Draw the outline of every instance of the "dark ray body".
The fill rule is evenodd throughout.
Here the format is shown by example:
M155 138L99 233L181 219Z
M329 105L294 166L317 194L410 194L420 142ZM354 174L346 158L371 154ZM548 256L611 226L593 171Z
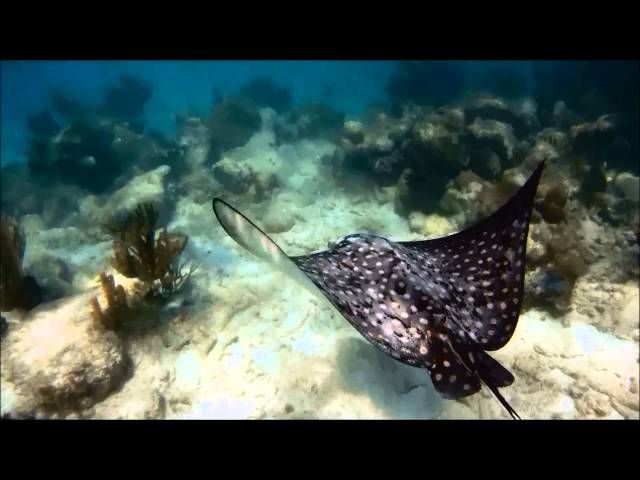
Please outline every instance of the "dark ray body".
M514 376L486 353L503 347L513 335L519 315L524 291L525 254L530 215L543 164L539 165L527 181L503 207L477 224L458 233L437 239L413 242L393 242L381 237L359 234L347 236L329 250L307 256L289 257L263 232L245 217L220 199L214 199L213 206L219 221L230 235L244 247L300 279L300 270L360 333L376 347L401 362L428 370L435 388L446 398L460 398L476 393L484 383L515 419L519 417L497 389L513 384Z

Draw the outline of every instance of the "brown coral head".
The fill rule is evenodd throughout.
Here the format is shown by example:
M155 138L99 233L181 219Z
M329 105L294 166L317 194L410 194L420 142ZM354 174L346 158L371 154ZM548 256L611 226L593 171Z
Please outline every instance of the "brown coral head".
M545 222L552 224L557 224L562 222L566 217L566 206L568 199L568 194L565 188L559 184L555 184L548 188L543 198L536 203L536 208L541 215Z

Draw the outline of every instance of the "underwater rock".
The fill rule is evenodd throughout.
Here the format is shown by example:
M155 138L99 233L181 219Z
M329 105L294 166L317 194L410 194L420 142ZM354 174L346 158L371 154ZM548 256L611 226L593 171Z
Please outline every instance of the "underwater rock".
M366 127L359 122L351 121L345 122L343 130L343 137L338 143L339 147L335 151L330 161L334 175L340 176L344 170L372 176L380 186L389 186L395 183L406 166L395 139L407 130L408 126L401 120L390 119L383 115L379 115L373 124Z
M350 131L343 132L343 137L331 160L334 175L341 176L345 170L371 177L382 187L396 185L395 205L398 212L407 214L415 210L429 212L445 192L447 182L468 165L469 155L462 138L465 134L463 113L459 110L442 108L435 113L416 107L406 111L404 116L398 119L379 114L372 119L369 125L349 124Z
M163 165L149 172L134 177L124 186L107 198L90 195L80 201L79 208L80 215L90 226L99 227L106 218L110 218L122 211L133 209L139 203L152 203L160 208L166 202L165 184L166 178L171 170L171 166Z
M514 152L518 144L511 125L495 120L488 120L477 118L466 128L470 135L465 139L470 153L470 168L483 178L490 179L495 178L504 170L513 165Z
M295 219L294 214L290 206L287 205L280 202L272 202L269 207L262 220L264 228L267 233L282 233L290 230L295 225Z
M218 104L214 105L211 116L207 123L210 134L210 148L209 155L215 164L221 157L222 153L232 148L238 147L247 143L254 133L260 130L262 123L260 114L256 105L242 97L230 97Z
M126 358L123 346L115 334L94 328L89 309L89 293L42 305L30 313L20 327L10 333L8 348L8 366L15 385L36 404L58 412L86 408L103 399L125 379Z
M270 197L274 189L278 188L280 184L277 176L272 172L269 176L257 171L245 161L238 161L226 156L212 167L213 178L227 191L236 195L249 195L257 202L261 202Z
M363 142L365 137L364 128L361 122L349 120L344 123L344 131L343 129L344 136L352 145L357 145Z
M616 176L613 183L614 188L621 194L623 198L632 202L638 203L640 199L640 177L634 175L628 172L623 172Z
M555 128L545 128L536 134L536 145L533 147L544 148L553 147L553 149L549 149L549 152L554 152L556 158L560 153L567 154L571 147L569 136L566 132ZM538 143L542 144L538 147Z
M524 161L524 165L529 168L535 168L541 161L546 160L552 161L558 159L559 154L555 147L550 142L544 141L537 141L531 149L526 154Z
M527 135L535 126L536 118L529 113L529 118L516 112L503 100L497 97L487 96L480 96L472 99L464 106L464 115L467 124L472 124L478 119L491 120L510 125L516 138L521 138Z
M210 132L204 120L196 116L189 117L177 116L178 140L178 144L185 149L185 162L193 168L202 166L209 157L209 146Z
M68 185L60 184L45 189L49 194L43 198L42 209L42 219L48 228L62 225L74 215L78 210L78 204L80 199L86 196L87 192L81 188L73 185Z
M41 215L35 214L28 214L30 215L25 215L20 218L20 227L24 233L26 238L30 238L35 236L40 232L47 229L44 221Z
M47 302L61 298L73 294L73 289L72 285L73 279L73 273L64 261L58 257L45 251L35 255L30 255L24 265L25 270L36 277L42 290L43 301Z
M561 272L563 277L565 278L574 280L586 273L588 268L585 262L578 252L577 253L574 249L561 252L555 252L557 253L553 260L554 270Z
M638 328L638 320L640 312L640 301L637 283L633 285L635 280L622 284L613 283L593 271L577 280L573 293L572 304L576 311L585 317L587 321L603 331L608 331L621 338L626 338L634 340L634 333Z
M255 175L252 170L244 165L239 165L227 157L225 157L215 164L212 170L214 178L227 190L237 195L241 195L247 192L251 186L252 181Z
M456 214L468 212L472 215L470 207L476 203L480 193L485 187L486 181L482 179L472 172L468 171L463 171L451 182L439 203L440 208L445 212L449 214Z
M540 189L543 196L542 199L536 202L535 207L546 223L556 224L562 222L566 216L566 207L568 199L568 195L565 187L560 184L556 184L551 186L544 186Z
M445 217L435 214L426 215L420 212L412 212L409 216L409 227L412 232L417 233L426 238L435 237L441 237L450 234L455 230L455 226Z
M459 130L455 125L455 112L441 113L428 115L426 118L416 121L408 132L401 134L398 140L399 155L404 165L409 165L403 172L398 183L396 205L399 212L409 212L413 210L427 212L435 208L447 190L447 183L458 176L460 172L469 166L470 153L467 144L463 143L464 130Z
M576 402L576 409L583 415L588 418L591 417L603 417L609 415L612 410L610 399L606 394L592 390L588 390L580 396Z
M526 177L522 172L513 169L505 171L497 182L493 183L482 178L472 171L463 171L449 184L445 193L439 203L440 208L447 213L456 216L463 225L468 225L482 217L487 216L506 203L516 189L523 184Z
M447 110L442 114L435 114L427 116L424 121L417 121L413 128L413 136L411 140L413 147L423 151L427 156L426 162L434 163L436 168L443 164L457 172L469 164L469 152L464 143L462 137L464 133L460 125L451 118L455 115L454 111Z
M8 330L8 323L6 319L4 317L0 316L0 338L3 338L7 332Z

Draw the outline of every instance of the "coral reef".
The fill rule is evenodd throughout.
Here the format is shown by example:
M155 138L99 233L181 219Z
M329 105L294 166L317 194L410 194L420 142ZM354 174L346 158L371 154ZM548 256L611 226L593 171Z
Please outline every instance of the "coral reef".
M640 200L640 177L634 175L628 172L622 172L616 176L613 183L615 188L624 199L637 204Z
M536 210L540 213L544 221L551 224L556 224L562 222L566 217L566 212L565 208L568 200L566 188L560 184L556 184L540 190L539 198L542 195L542 199L537 201L535 206Z
M518 138L522 138L534 132L539 125L534 111L527 110L521 106L519 112L514 105L510 105L504 100L496 96L482 95L470 97L465 104L464 109L465 119L467 124L472 123L478 118L500 122L507 124L513 129L513 134Z
M151 84L122 77L93 108L59 89L26 119L30 164L3 167L0 175L2 224L0 407L2 418L160 419L165 418L505 418L488 391L456 403L439 398L424 375L389 358L358 340L344 320L270 267L250 259L217 228L212 228L211 196L223 196L247 212L292 255L306 255L352 232L367 232L405 242L443 236L463 229L500 208L543 160L547 161L539 186L529 232L523 312L511 342L495 355L518 379L503 394L524 418L638 419L638 279L640 275L640 185L637 156L637 66L626 63L559 62L535 65L533 83L515 70L498 67L472 79L460 62L400 62L387 85L388 104L373 105L361 116L343 114L321 98L296 106L288 89L263 76L237 87L234 97L217 94L209 117L195 109L176 115L176 139L152 130L144 133L145 107L152 93ZM207 275L196 275L181 259L186 256L205 268Z
M470 156L470 168L480 176L487 179L496 178L507 167L512 165L516 141L511 125L498 121L477 118L466 128L470 135L467 141L468 149L473 152Z
M92 108L79 104L60 91L54 91L51 100L51 108L66 121L66 125L60 126L47 109L27 117L27 126L31 135L27 163L31 174L43 184L61 183L77 185L94 193L105 193L119 178L135 168L146 170L164 163L178 163L182 153L177 144L153 132L148 135L142 135L144 106L151 96L151 85L127 75L120 77L120 84L109 89L100 107Z
M0 220L0 311L10 311L14 309L30 310L43 300L40 288L33 276L25 275L22 268L22 263L25 247L25 239L15 219L6 215L2 214Z

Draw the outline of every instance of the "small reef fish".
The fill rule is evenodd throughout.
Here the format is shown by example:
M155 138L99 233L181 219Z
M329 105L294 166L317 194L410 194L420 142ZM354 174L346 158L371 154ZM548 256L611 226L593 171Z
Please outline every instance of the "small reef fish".
M424 241L394 242L382 237L365 234L350 234L325 251L303 256L289 256L248 218L220 198L214 198L212 204L215 215L226 232L244 248L290 275L319 297L327 299L361 335L376 347L400 362L427 370L435 388L444 398L457 399L477 393L484 384L515 420L521 418L497 389L513 384L514 376L486 352L503 348L512 337L519 317L523 298L527 238L532 207L544 163L543 161L508 202L491 215L465 230L448 236Z

